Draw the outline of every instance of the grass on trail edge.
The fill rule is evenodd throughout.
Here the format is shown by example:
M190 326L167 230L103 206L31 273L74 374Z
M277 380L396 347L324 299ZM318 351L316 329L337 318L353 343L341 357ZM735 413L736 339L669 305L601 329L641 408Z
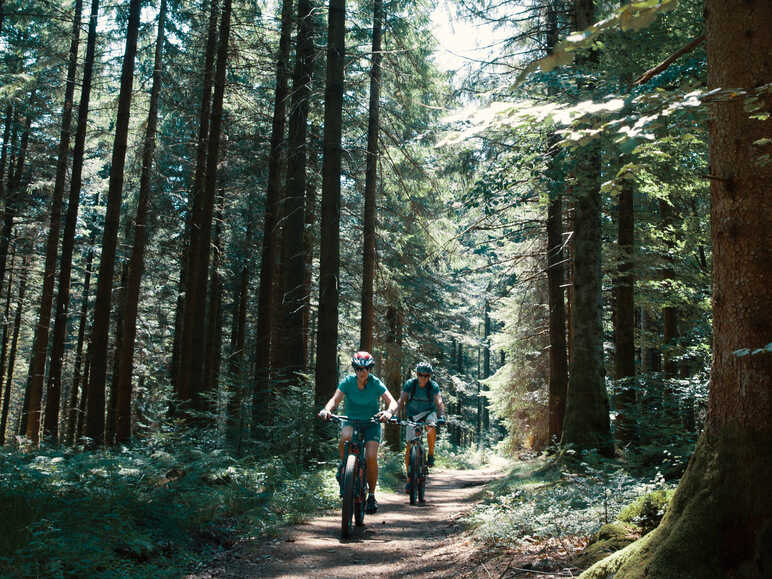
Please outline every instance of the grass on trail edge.
M0 449L0 576L179 577L182 572L196 569L216 551L228 548L242 538L272 535L280 526L297 522L337 504L337 488L331 470L299 471L290 468L279 459L259 460L252 458L237 459L221 451L192 448L177 452L145 447L118 451L76 452L56 448L27 454Z

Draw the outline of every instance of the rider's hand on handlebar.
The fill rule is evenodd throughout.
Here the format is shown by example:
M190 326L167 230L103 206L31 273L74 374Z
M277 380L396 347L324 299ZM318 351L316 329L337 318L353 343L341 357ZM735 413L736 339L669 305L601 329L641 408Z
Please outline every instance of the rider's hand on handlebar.
M323 408L318 414L318 415L322 420L327 421L328 421L331 415L331 412L325 408Z
M388 410L383 410L377 413L375 418L381 422L388 422L392 417L392 413L387 409Z
M446 424L446 418L443 416L442 416L438 418L436 423L438 427L439 426L442 426Z

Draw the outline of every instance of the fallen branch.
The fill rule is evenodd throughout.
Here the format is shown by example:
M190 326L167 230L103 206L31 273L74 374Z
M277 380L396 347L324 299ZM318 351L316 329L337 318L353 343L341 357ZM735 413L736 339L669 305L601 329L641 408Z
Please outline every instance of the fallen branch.
M705 34L702 34L677 51L667 58L661 63L645 72L633 82L633 85L638 85L646 83L653 77L666 69L679 57L693 50L697 46L705 40Z

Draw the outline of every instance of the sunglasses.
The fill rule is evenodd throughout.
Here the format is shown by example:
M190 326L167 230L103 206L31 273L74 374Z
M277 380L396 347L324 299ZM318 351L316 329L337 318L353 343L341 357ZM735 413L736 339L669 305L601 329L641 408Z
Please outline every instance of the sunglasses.
M369 371L369 368L359 367L354 367L354 371L357 373L363 371Z
M421 373L417 373L417 376L422 378L426 378L430 377L430 374Z

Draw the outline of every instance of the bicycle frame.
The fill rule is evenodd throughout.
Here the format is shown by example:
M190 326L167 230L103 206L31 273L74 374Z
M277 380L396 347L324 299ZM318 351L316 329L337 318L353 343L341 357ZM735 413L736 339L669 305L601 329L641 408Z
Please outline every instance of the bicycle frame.
M368 426L375 422L372 418L368 420L356 420L345 416L331 415L331 419L336 422L350 424L353 429L351 440L344 442L343 471L340 480L340 490L342 502L341 534L343 538L347 538L350 533L352 516L357 527L364 524L365 505L367 494L367 479L366 474L367 468L365 430Z
M423 442L423 436L427 422L419 421L393 419L390 421L406 427L414 429L415 438L406 443L410 445L410 453L408 463L408 470L407 474L410 500L411 505L415 504L416 500L421 503L424 503L425 486L428 470L426 463L426 454Z

